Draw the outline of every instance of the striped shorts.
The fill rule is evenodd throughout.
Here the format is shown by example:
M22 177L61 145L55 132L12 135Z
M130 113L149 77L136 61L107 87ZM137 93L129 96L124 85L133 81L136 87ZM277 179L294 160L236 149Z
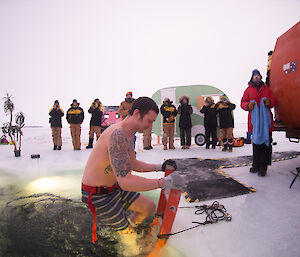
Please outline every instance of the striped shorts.
M125 212L130 206L141 194L136 192L125 191L119 188L107 194L94 194L91 201L95 207L98 219L100 223L109 227L116 231L124 230L129 226L129 222L126 216ZM82 201L87 204L87 200L90 193L82 189Z

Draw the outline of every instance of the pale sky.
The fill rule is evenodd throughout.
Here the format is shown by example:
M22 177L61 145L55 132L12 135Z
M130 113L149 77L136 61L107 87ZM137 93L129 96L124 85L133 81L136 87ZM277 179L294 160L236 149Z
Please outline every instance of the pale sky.
M17 111L23 111L26 116L25 124L30 125L48 125L48 113L55 99L59 100L65 112L75 97L85 111L86 117L83 125L88 127L90 115L86 112L94 98L99 98L104 105L117 105L124 100L126 91L132 91L134 97L151 96L156 91L165 87L202 84L211 85L224 91L237 106L235 113L235 122L247 122L247 113L240 108L240 100L249 80L253 69L258 68L265 79L267 63L267 53L274 48L278 37L299 21L300 0L253 0L249 1L235 0L225 1L178 0L0 0L0 97L5 96L6 92L13 95ZM9 120L4 114L2 100L0 111L0 125ZM64 117L63 126L68 126Z

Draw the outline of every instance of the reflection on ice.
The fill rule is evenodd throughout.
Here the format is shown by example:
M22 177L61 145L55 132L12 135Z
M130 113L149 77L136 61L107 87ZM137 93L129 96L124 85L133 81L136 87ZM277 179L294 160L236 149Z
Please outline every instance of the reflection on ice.
M43 177L45 178L40 178L35 180L28 185L27 188L30 191L37 192L35 193L48 192L53 192L53 190L63 188L62 178L60 177Z
M34 180L25 186L25 191L30 194L43 193L51 193L58 194L62 196L74 199L79 199L81 194L81 190L80 186L81 176L79 175L68 176L64 175L66 176L55 176L38 178Z

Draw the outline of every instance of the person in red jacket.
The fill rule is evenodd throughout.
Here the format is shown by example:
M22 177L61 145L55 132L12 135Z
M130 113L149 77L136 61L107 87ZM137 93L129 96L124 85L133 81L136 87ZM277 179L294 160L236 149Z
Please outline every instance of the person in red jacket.
M262 77L259 71L257 69L253 70L251 78L248 84L248 88L244 92L243 96L241 100L241 108L248 112L248 132L253 133L253 126L251 120L251 111L254 109L255 103L250 101L254 100L259 108L260 106L261 99L265 97L264 103L269 109L270 116L271 120L271 125L269 130L270 136L270 145L269 147L264 144L259 145L253 144L253 161L252 168L250 168L250 173L256 173L257 171L259 176L265 176L266 174L268 165L271 165L272 146L272 133L274 125L273 117L272 113L270 109L275 106L276 100L269 86L268 86L262 81Z

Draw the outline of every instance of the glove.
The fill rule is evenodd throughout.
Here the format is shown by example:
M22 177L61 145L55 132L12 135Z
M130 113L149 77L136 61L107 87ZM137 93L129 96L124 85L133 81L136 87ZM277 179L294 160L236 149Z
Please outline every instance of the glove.
M174 172L167 176L163 178L164 183L163 188L166 192L168 192L172 189L181 190L185 187L186 183L186 181L185 176L179 174L179 171L174 171Z
M177 168L176 161L175 161L171 159L167 159L162 165L158 165L158 168L157 166L156 171L160 171L160 170L164 172L165 172L166 168L166 166L170 166L174 169L172 170L176 170Z
M174 121L174 116L170 116L168 119L169 123L170 122Z
M270 106L270 100L267 98L266 98L262 101L264 101L265 106Z
M255 104L255 102L250 102L248 105L249 112L250 110L251 112L254 108Z

